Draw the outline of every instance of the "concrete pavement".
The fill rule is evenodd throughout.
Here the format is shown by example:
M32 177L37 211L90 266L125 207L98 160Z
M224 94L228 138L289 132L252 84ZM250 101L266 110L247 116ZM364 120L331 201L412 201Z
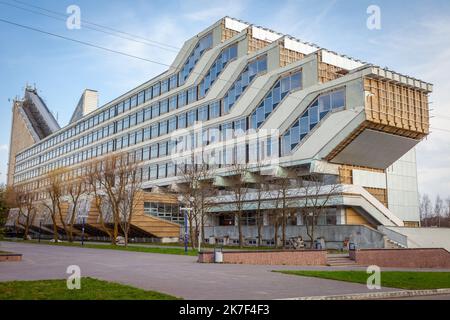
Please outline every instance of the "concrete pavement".
M1 242L1 250L24 254L22 262L0 263L0 281L52 279L63 279L67 278L66 270L69 265L80 265L82 275L127 284L145 289L159 291L187 299L250 299L280 299L307 296L312 296L361 293L370 292L365 285L322 279L287 275L271 272L273 270L311 269L303 267L280 266L232 265L204 264L196 264L196 257L171 255L82 248L6 242ZM391 291L396 290L391 288L383 288L382 291ZM313 268L331 270L326 267L320 268Z

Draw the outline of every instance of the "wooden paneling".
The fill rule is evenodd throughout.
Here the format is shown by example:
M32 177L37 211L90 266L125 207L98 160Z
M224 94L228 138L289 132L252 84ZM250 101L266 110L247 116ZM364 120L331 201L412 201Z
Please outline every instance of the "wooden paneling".
M341 165L339 168L339 173L340 183L345 184L354 184L353 179L353 170L361 170L371 172L384 173L385 171L380 169L364 167L359 166L347 165ZM388 206L387 189L363 187L366 190L386 207Z
M428 97L426 92L399 84L380 79L366 78L364 80L364 91L371 93L366 102L366 110L367 120L373 123L383 125L384 130L388 131L390 127L392 131L403 131L407 137L407 132L416 133L418 137L423 137L429 133L429 120Z
M349 225L363 225L371 227L373 227L373 225L368 222L366 218L361 215L355 210L352 208L347 208L345 209L346 217L346 224Z
M227 40L232 38L238 34L239 34L239 32L235 30L229 29L225 27L225 19L222 19L222 24L221 22L222 28L222 34L221 41L224 42Z
M271 43L260 39L258 39L254 38L252 34L252 28L247 28L248 40L248 53L252 53L264 48L270 44Z
M144 202L152 202L172 204L178 204L177 196L173 194L152 193L148 192L142 192L138 197L138 202L134 211L131 224L133 225L141 230L159 238L168 237L179 237L180 233L180 225L175 223L171 222L148 215L144 213Z
M317 53L318 59L318 79L319 83L325 83L336 79L339 78L348 73L347 71L339 67L322 62L322 55L320 51Z
M299 52L291 50L285 48L281 42L280 45L280 67L283 67L292 63L300 60L304 58L305 55Z

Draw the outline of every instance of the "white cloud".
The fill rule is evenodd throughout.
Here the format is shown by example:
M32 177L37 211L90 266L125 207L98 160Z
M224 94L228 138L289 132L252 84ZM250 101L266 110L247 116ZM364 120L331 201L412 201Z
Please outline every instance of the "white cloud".
M0 152L4 153L2 152L8 153L9 148L8 145L4 144L1 144L0 147Z

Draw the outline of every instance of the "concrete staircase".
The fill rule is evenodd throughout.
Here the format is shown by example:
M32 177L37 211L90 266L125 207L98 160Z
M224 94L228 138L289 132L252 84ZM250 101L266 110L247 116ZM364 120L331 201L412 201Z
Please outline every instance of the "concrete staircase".
M385 242L385 248L388 249L404 249L407 247L399 243L388 238Z
M328 254L327 257L327 266L356 266L356 262L353 260L351 260L348 254Z

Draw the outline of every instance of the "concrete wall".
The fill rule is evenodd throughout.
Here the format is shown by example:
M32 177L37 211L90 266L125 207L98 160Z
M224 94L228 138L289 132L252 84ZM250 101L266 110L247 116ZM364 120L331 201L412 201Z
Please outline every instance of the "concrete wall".
M326 265L327 257L326 251L322 250L289 250L285 251L243 251L223 252L223 263L236 264L270 265ZM198 262L203 263L214 263L214 252L203 252L199 254Z
M20 113L20 102L14 102L12 110L13 115L12 118L9 156L8 165L7 185L13 185L16 160L16 155L22 150L33 145L37 141L37 137L33 137L31 130L27 125L24 118L24 113Z
M418 228L396 227L385 227L385 229L391 230L395 232L405 236L407 239L407 248L443 248L450 251L450 228Z
M419 205L419 198L417 178L416 156L415 149L413 149L401 158L386 170L388 197L388 206L391 212L392 212L404 221L419 222L420 220Z
M357 245L358 248L384 248L384 235L376 230L360 225L351 226L349 225L339 225L337 226L317 226L315 230L315 238L322 237L325 239L327 249L341 249L346 238ZM235 240L239 238L237 226L216 226L214 227L205 227L205 239L209 239L209 237L215 237L218 239L228 237ZM286 231L286 239L294 237L302 236L303 240L308 243L309 239L307 235L305 226L287 226ZM243 230L244 238L249 239L257 239L257 230L256 226L243 226ZM275 228L272 226L263 227L262 240L273 240ZM279 228L278 236L281 237L281 228Z

